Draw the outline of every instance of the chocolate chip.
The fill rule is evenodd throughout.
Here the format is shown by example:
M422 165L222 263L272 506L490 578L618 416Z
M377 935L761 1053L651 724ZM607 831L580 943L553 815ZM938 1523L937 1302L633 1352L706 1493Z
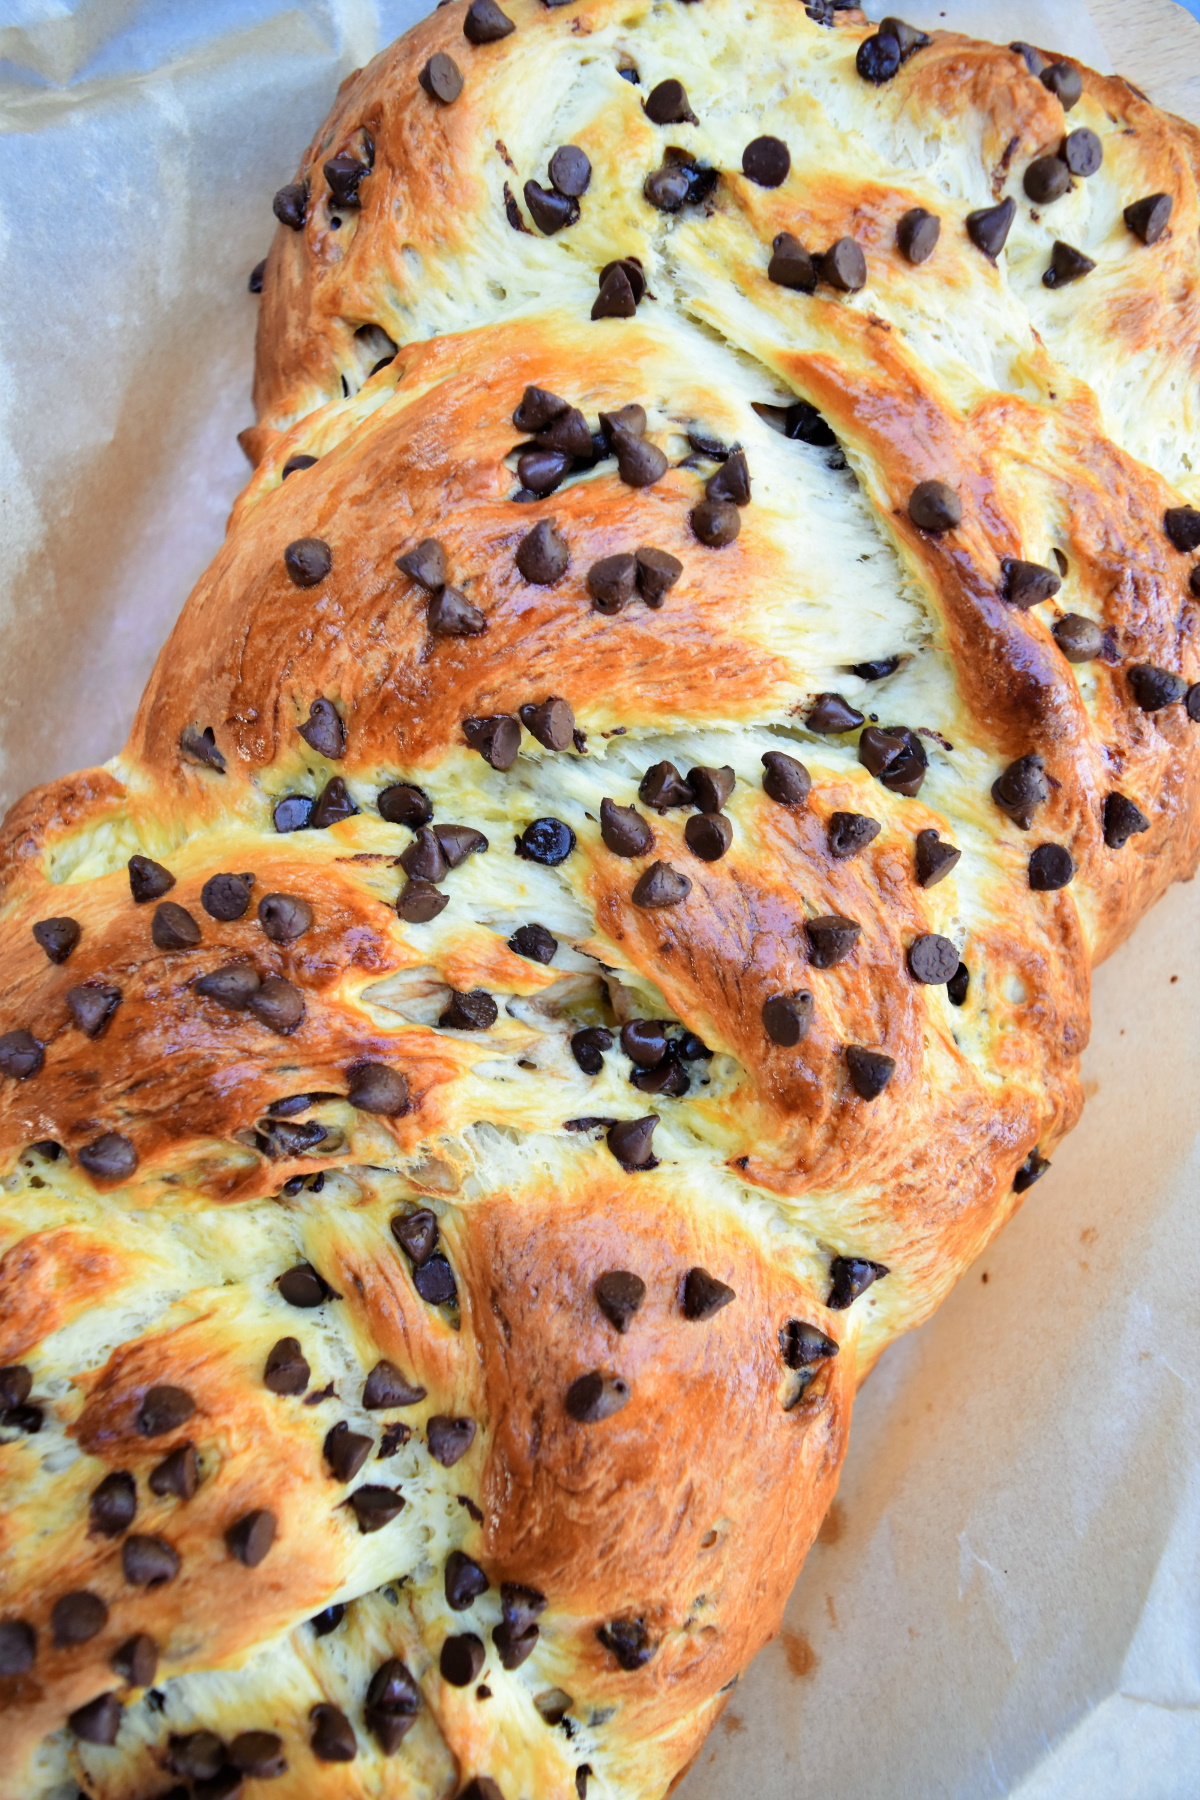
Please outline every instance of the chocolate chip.
M599 293L591 309L592 320L632 317L636 311L637 301L627 268L622 261L608 266L601 276Z
M264 934L270 941L277 943L289 943L297 939L310 929L313 922L312 906L298 896L280 893L272 893L263 897L257 908L257 916Z
M475 1682L482 1671L485 1658L485 1650L481 1639L472 1633L447 1637L442 1644L439 1659L439 1668L443 1680L456 1687L464 1688Z
M650 486L665 473L669 465L666 455L660 448L641 437L620 429L612 433L613 447L617 460L619 477L628 485L638 489Z
M543 431L557 418L568 410L568 402L548 391L531 384L526 386L522 399L512 416L514 426L519 431L532 434Z
M869 1102L878 1097L888 1085L896 1066L895 1059L882 1052L861 1046L847 1045L845 1055L851 1083L860 1098Z
M600 1309L619 1334L624 1334L644 1301L646 1290L645 1282L636 1274L626 1271L615 1270L606 1272L599 1277L594 1288L595 1298Z
M1150 821L1137 805L1118 792L1111 792L1105 799L1103 811L1103 833L1106 846L1112 849L1121 849L1131 836L1148 830Z
M351 799L342 776L335 776L324 787L314 803L309 823L313 829L326 829L356 814L359 810Z
M970 974L966 964L961 962L947 985L947 995L951 1003L958 1007L965 1004L969 987Z
M250 1730L239 1733L232 1741L228 1753L230 1762L235 1770L250 1778L271 1779L284 1775L287 1768L282 1737L275 1733L263 1730Z
M285 567L293 584L300 588L311 588L321 583L330 573L332 566L332 555L330 547L325 541L317 538L301 538L290 543L285 549L284 556Z
M214 733L211 727L201 730L197 725L188 725L181 733L179 741L180 750L185 760L198 766L211 768L222 775L226 768L225 757L216 746Z
M940 533L958 526L962 518L962 506L957 492L947 484L938 480L930 480L921 483L912 491L907 508L911 521L921 529L933 533Z
M1100 655L1104 648L1104 635L1102 629L1093 621L1081 615L1071 613L1058 620L1052 629L1055 640L1066 659L1072 663L1083 663L1094 659Z
M396 565L400 572L409 575L429 591L435 593L444 585L447 578L447 562L444 548L439 540L432 538L423 539L413 548L396 558Z
M861 78L875 85L883 85L892 79L898 71L903 60L900 45L896 38L882 33L874 33L860 43L856 55L856 69Z
M606 1141L609 1149L619 1163L629 1171L643 1171L658 1166L652 1147L653 1134L659 1121L659 1115L651 1114L632 1120L622 1120L609 1127L606 1133Z
M841 963L853 950L861 934L861 927L857 922L840 915L823 915L804 922L809 945L809 960L815 968L826 969Z
M569 563L568 545L552 519L543 519L524 536L516 552L516 566L526 580L537 585L555 585L565 573Z
M1077 249L1061 241L1056 241L1052 249L1050 266L1042 276L1042 284L1048 288L1055 288L1070 284L1082 278L1095 269L1095 262Z
M761 136L751 141L745 148L742 155L742 171L747 178L764 188L777 188L786 180L791 166L790 152L784 141L772 136Z
M398 897L396 905L398 915L407 922L416 923L428 922L438 915L448 904L448 896L438 892L437 888L424 879L408 880Z
M520 455L517 465L517 474L524 492L513 497L517 499L542 496L551 492L558 486L572 465L573 458L564 452L534 446Z
M108 1607L100 1597L89 1591L81 1590L71 1592L59 1598L52 1607L50 1618L52 1639L57 1648L73 1647L91 1640L104 1628L108 1618Z
M1051 204L1071 189L1071 173L1065 161L1058 154L1047 154L1036 159L1027 167L1023 180L1024 190L1029 199L1039 205Z
M438 1228L436 1216L429 1208L420 1208L410 1213L397 1214L391 1219L390 1228L396 1240L416 1265L424 1264L438 1244Z
M576 1423L591 1424L602 1422L623 1408L630 1398L629 1385L621 1376L592 1371L577 1378L567 1389L565 1403L567 1413Z
M33 1665L36 1651L36 1631L25 1620L0 1620L0 1676L12 1676L26 1674Z
M1123 218L1127 228L1147 246L1154 244L1162 237L1169 224L1173 205L1173 197L1164 193L1158 193L1133 202L1124 208Z
M470 1031L488 1031L496 1022L498 1015L498 1006L492 995L479 987L464 993L453 993L449 1003L438 1019L440 1028Z
M257 295L263 292L263 281L267 259L265 258L254 266L248 279L248 292Z
M363 179L371 172L369 167L347 152L342 152L323 164L323 172L329 187L332 205L344 210L355 210L362 204L358 190Z
M991 793L993 801L1002 812L1006 813L1021 830L1028 830L1031 826L1038 807L1048 799L1050 792L1042 758L1036 754L1030 754L1014 761L993 783Z
M281 223L295 231L302 230L306 220L309 194L308 182L303 181L284 185L273 197L273 210L276 217Z
M170 1385L156 1385L146 1391L136 1418L136 1427L141 1436L152 1437L164 1435L176 1429L192 1417L196 1409L194 1398L186 1389Z
M429 1305L449 1305L457 1301L457 1290L452 1270L445 1256L437 1251L413 1271L413 1283L419 1296Z
M666 1055L668 1043L664 1022L650 1019L636 1019L625 1022L620 1034L621 1048L639 1068L648 1069L657 1067Z
M688 771L687 782L694 804L703 812L713 813L722 811L736 785L736 778L733 768L726 765L719 768L710 766L697 766Z
M164 951L170 951L190 948L201 942L201 928L192 914L185 908L177 903L168 901L158 904L152 922L151 937L156 947Z
M549 162L549 174L552 185L560 194L573 199L580 197L586 192L591 176L591 164L585 152L577 146L567 144L556 149Z
M575 1770L575 1787L577 1800L587 1800L588 1783L593 1772L590 1764L582 1763Z
M644 909L659 909L672 907L682 902L691 890L691 879L662 860L656 860L639 878L632 891L633 904Z
M637 566L637 584L639 592L647 605L655 609L661 606L666 595L675 584L682 572L683 566L679 560L669 553L647 546L640 546L635 553Z
M299 734L315 752L331 759L338 759L344 754L346 743L346 733L344 724L333 702L324 698L318 698L311 703L308 720L298 728Z
M573 1033L569 1041L572 1054L577 1064L584 1073L593 1076L599 1074L603 1067L604 1053L612 1044L612 1033L602 1027L589 1027Z
M1044 86L1057 97L1065 110L1071 110L1082 96L1083 86L1079 71L1064 62L1056 62L1045 67L1041 72L1040 78Z
M51 963L60 965L68 959L80 939L82 928L77 921L69 917L54 917L35 923L32 928L33 937Z
M688 199L691 186L687 169L682 165L663 166L647 175L643 187L645 200L659 211L670 214L679 211Z
M931 257L936 247L940 234L940 218L919 206L906 212L898 222L896 231L897 245L910 264L921 265Z
M958 952L949 940L938 934L925 934L914 940L907 953L907 961L910 972L916 981L931 985L943 985L949 981L957 969L959 958Z
M417 830L413 840L398 859L399 864L412 879L436 884L443 880L448 872L448 867L437 836L429 826L421 826Z
M136 1484L134 1476L129 1471L114 1471L105 1477L91 1493L89 1501L89 1530L109 1538L115 1538L126 1532L136 1516L137 1508Z
M1013 1190L1019 1194L1028 1190L1051 1166L1050 1162L1040 1154L1039 1150L1035 1147L1015 1174L1013 1181Z
M312 1308L323 1304L329 1296L330 1289L310 1263L303 1262L286 1271L278 1279L277 1285L282 1298L290 1305L300 1308Z
M814 1015L813 995L804 989L770 996L762 1005L762 1021L767 1036L774 1043L786 1048L796 1047L809 1033Z
M284 1337L275 1343L267 1356L263 1380L268 1390L280 1396L292 1396L303 1394L308 1388L311 1374L310 1367L302 1353L299 1341L293 1337Z
M726 547L735 540L740 531L741 522L738 507L731 502L717 501L706 498L692 508L689 516L694 535L706 546L714 548Z
M857 855L879 834L881 827L877 821L866 816L840 811L830 815L828 838L830 853L835 859L844 860Z
M472 0L464 19L463 28L464 36L474 45L478 46L498 41L510 35L516 28L514 23L493 0Z
M807 728L816 733L831 735L847 732L864 724L864 715L837 693L819 693L805 721Z
M866 263L861 248L853 238L846 235L835 242L821 257L819 266L822 279L841 292L857 292L865 286L867 275Z
M537 923L531 923L518 928L508 940L508 947L520 956L543 965L551 963L558 948L558 940L543 926Z
M130 1585L154 1589L166 1584L178 1575L181 1560L173 1547L160 1537L136 1534L127 1537L122 1547L122 1566L125 1579Z
M574 712L566 700L552 696L538 704L528 703L520 707L520 721L536 740L551 750L562 752L572 749L575 724Z
M435 52L424 65L418 78L421 86L429 96L444 105L452 104L460 95L463 85L462 74L454 60L444 52Z
M852 665L849 671L865 681L878 681L895 672L900 660L898 656L886 658Z
M545 235L552 235L578 221L581 212L577 200L556 191L543 188L539 183L531 179L525 182L523 190L526 205L540 231Z
M99 1696L71 1712L66 1723L80 1741L110 1747L116 1742L123 1716L123 1706L113 1693L107 1693Z
M171 1497L186 1501L194 1497L200 1480L199 1462L194 1446L189 1442L179 1446L153 1468L148 1479L151 1491L161 1497Z
M791 232L781 232L773 239L772 254L767 268L768 280L795 292L812 293L817 285L817 271L811 254Z
M728 501L739 507L747 505L751 497L751 482L746 456L742 450L731 451L719 469L706 483L705 492L708 499L714 501Z
M655 1069L649 1070L636 1069L630 1076L631 1085L642 1092L671 1097L680 1097L689 1091L691 1083L690 1076L677 1057L674 1043L667 1046L667 1054Z
M681 1303L684 1317L692 1321L706 1321L736 1298L735 1290L714 1277L704 1268L697 1266L689 1270L684 1280Z
M1087 179L1098 171L1103 161L1103 146L1097 134L1089 128L1079 128L1066 136L1061 147L1060 154L1071 174Z
M1188 685L1182 677L1154 665L1144 663L1135 665L1128 670L1128 679L1138 705L1144 712L1154 712L1183 700Z
M0 1035L0 1074L19 1079L26 1079L40 1072L44 1063L44 1047L28 1030L19 1029Z
M365 1410L387 1410L415 1405L426 1397L426 1389L407 1380L396 1366L387 1360L380 1360L369 1373L363 1389L362 1404Z
M108 1131L78 1151L78 1161L89 1175L100 1181L117 1181L127 1179L137 1167L138 1157L133 1145L123 1134Z
M966 218L966 228L971 241L990 259L995 260L1003 249L1016 214L1016 203L1009 197L996 205L971 212Z
M233 922L243 917L250 903L253 876L221 873L209 878L202 888L200 898L203 909L213 918L221 922Z
M660 125L676 123L698 123L696 116L692 110L683 84L675 78L668 78L658 83L651 91L643 103L646 115L653 122Z
M837 1342L808 1322L789 1319L779 1333L780 1349L785 1366L793 1370L801 1370L837 1355L840 1351Z
M806 800L811 788L811 777L807 769L801 762L785 753L772 751L763 754L761 759L764 767L763 790L777 804L788 806L800 805Z
M247 1567L257 1567L269 1552L275 1540L277 1525L276 1515L268 1509L255 1509L242 1516L225 1531L224 1538L229 1555Z
M287 833L308 828L311 824L314 805L312 798L304 795L289 795L283 797L275 806L273 812L273 826L278 833Z
M323 1454L335 1479L347 1484L359 1472L374 1447L374 1440L368 1435L352 1431L346 1421L339 1421L330 1428L324 1439Z
M1053 571L1036 563L1005 557L1000 564L1003 581L1002 595L1006 601L1021 610L1026 610L1057 594L1062 586L1061 578Z
M206 1780L215 1777L225 1763L226 1749L221 1739L211 1731L202 1730L189 1734L172 1734L168 1741L168 1765L172 1772L192 1780Z
M154 1639L147 1633L138 1633L123 1642L113 1653L110 1659L110 1665L114 1671L124 1682L133 1687L148 1688L152 1686L157 1672L158 1660L158 1648Z
M593 563L587 573L586 582L595 610L611 616L623 609L634 593L637 576L637 564L635 556L629 553L619 553Z
M389 1117L401 1116L408 1110L409 1098L408 1081L404 1074L384 1063L367 1061L352 1065L347 1071L349 1083L348 1102L358 1110Z
M664 761L652 765L644 774L638 787L638 797L646 804L662 812L672 807L690 805L695 802L691 787L683 780L675 766L669 762Z
M357 1741L352 1725L343 1711L331 1703L323 1702L312 1706L309 1715L311 1724L310 1745L314 1757L324 1763L344 1763L353 1761L357 1755Z
M285 481L297 472L301 472L316 465L318 458L311 455L300 454L289 457L286 461L281 471L281 481Z
M196 980L194 986L196 992L215 1001L230 1011L242 1011L248 1007L250 999L259 991L261 984L257 971L248 963L232 963ZM96 990L72 990L80 992L90 992Z
M483 833L472 827L451 823L441 823L433 826L434 834L440 847L448 869L457 869L470 855L488 850L488 839Z
M1073 878L1075 871L1074 861L1065 847L1050 842L1038 846L1032 853L1029 860L1028 877L1030 888L1036 891L1055 891L1068 885Z
M617 1619L597 1629L596 1636L601 1645L610 1652L623 1670L633 1672L643 1667L655 1654L657 1645L650 1640L644 1622L639 1619Z
M948 875L960 859L962 853L957 848L941 840L936 830L928 828L918 831L915 848L916 874L918 885L926 889L935 885Z
M431 819L433 815L433 808L428 796L424 791L410 784L394 784L381 791L377 803L381 817L391 823L408 826L414 830Z
M144 856L134 855L129 860L127 865L132 898L135 904L143 904L160 898L175 885L175 877L162 865Z
M875 1282L887 1276L890 1270L885 1266L867 1259L835 1257L830 1265L831 1289L826 1304L831 1310L845 1310Z
M0 1368L0 1408L9 1409L21 1407L27 1401L32 1390L33 1379L31 1370L26 1365L14 1364Z
M601 802L600 815L601 837L607 849L614 854L624 858L645 855L653 845L653 834L649 825L633 807L622 807L605 797Z
M457 1464L470 1448L476 1435L476 1423L469 1418L434 1415L427 1421L426 1436L430 1454L441 1465L448 1468Z
M685 825L684 836L687 847L697 857L708 862L714 862L721 859L729 849L733 835L733 828L729 820L719 813L701 813L688 819Z
M558 866L576 849L576 839L573 830L562 821L552 817L543 817L534 821L524 829L516 843L515 853L520 857L546 866Z
M490 1586L489 1580L479 1565L461 1551L455 1550L450 1553L445 1566L444 1583L447 1602L452 1610L461 1611L469 1607L475 1599L488 1590Z
M75 1024L89 1039L95 1039L102 1031L121 1001L120 991L114 987L98 984L89 984L68 990L65 999Z
M1190 554L1200 547L1200 510L1188 505L1167 509L1164 515L1164 528L1170 541L1177 550Z
M408 1667L398 1659L388 1659L376 1670L367 1689L364 1717L382 1752L389 1756L397 1750L413 1723L420 1706L420 1690Z

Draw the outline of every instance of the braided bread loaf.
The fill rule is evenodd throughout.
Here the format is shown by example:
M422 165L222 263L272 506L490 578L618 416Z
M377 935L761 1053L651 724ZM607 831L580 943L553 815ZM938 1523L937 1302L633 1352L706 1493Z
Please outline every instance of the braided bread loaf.
M4 1800L397 1796L521 1800L663 1794L770 1633L835 1487L857 1381L889 1341L923 1320L1009 1214L1079 1110L1090 967L1197 858L1195 633L1200 484L1190 458L1198 354L1197 135L1127 86L1057 58L864 21L832 1L454 0L348 82L277 208L262 287L253 478L158 664L125 752L22 800L4 829L1 1316Z

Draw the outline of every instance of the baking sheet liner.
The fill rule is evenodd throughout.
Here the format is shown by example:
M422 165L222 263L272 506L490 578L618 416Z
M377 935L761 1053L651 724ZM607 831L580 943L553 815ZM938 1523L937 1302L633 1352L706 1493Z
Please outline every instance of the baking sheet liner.
M1200 1787L1200 1365L1200 1035L1195 1022L1200 926L1192 889L1177 888L1097 978L1087 1114L1017 1218L928 1326L887 1353L861 1395L839 1498L790 1602L784 1630L744 1678L678 1800L983 1800L1193 1800ZM255 311L245 280L271 238L271 204L342 78L426 10L402 0L0 0L0 645L0 799L118 749L156 652L191 585L218 546L229 506L247 471L234 436L246 424ZM1109 67L1088 11L1074 0L951 0L904 8L912 22L1037 41Z

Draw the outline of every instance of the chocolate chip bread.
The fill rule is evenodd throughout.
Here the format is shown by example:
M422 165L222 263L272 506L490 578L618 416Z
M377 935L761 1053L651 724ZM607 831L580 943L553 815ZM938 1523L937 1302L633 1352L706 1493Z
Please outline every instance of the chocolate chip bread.
M1078 1112L1090 968L1198 857L1200 482L1191 460L1200 325L1196 133L1067 58L865 21L831 1L455 0L349 81L276 208L262 291L252 479L156 670L124 753L19 802L4 827L0 1066L3 1800L534 1799L662 1796L771 1632L836 1485L856 1383L887 1343L925 1318L1017 1204Z

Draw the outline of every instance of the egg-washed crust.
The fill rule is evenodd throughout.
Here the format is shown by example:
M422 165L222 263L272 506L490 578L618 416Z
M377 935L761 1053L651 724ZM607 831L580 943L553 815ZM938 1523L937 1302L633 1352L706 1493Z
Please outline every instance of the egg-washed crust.
M836 1485L856 1382L890 1341L925 1318L1016 1206L1079 1111L1091 967L1197 859L1197 655L1188 514L1198 351L1198 133L1073 61L935 33L879 84L858 73L874 28L822 0L509 2L510 34L476 45L454 0L348 81L302 162L263 272L250 483L158 663L124 753L18 801L3 826L0 1126L0 1665L6 1736L0 1800L246 1796L514 1800L661 1796L692 1758L739 1672L771 1634ZM545 496L518 492L514 411L530 386L598 418L639 404L658 478L635 487L602 443ZM488 840L435 878L445 909L423 923L396 911L416 839L379 795L400 783L423 790L436 828L465 825ZM766 273L780 232L818 253L851 237L865 255L865 286L793 292ZM646 545L681 565L661 605L593 606L588 571ZM575 735L486 759L463 726L558 698ZM592 165L573 223L547 234L524 188L568 142ZM428 591L396 562L429 538L485 631L439 636ZM720 822L637 793L649 767L733 771ZM1103 162L1050 204L1029 201L1025 172L1079 129L1097 134ZM733 542L708 547L692 515L735 444L750 469ZM917 792L893 791L871 771L867 725L907 727L929 763ZM274 1023L196 987L230 964L285 986ZM603 268L636 257L647 287L633 317L591 317ZM642 192L672 148L702 171L694 200L665 215ZM771 188L742 173L742 150L765 134L789 144L790 174ZM566 570L539 583L522 545L547 520L567 545ZM1010 763L1042 759L1029 818L991 791ZM601 801L638 809L654 840L631 857L601 820ZM897 225L916 206L942 221L933 256L909 261ZM1013 605L1010 558L1040 565L1060 586L1032 607ZM108 1609L86 1642L54 1642L67 1595ZM643 103L664 79L682 80L694 119L657 125ZM966 219L1012 196L1008 243L987 256ZM913 491L933 480L954 491L962 518L927 530ZM624 1024L659 1020L659 1063L639 1080ZM214 917L215 875L253 876L241 917ZM1067 286L1042 282L1058 240L1096 265ZM1053 629L1069 614L1090 622L1093 656L1068 662ZM1168 227L1144 243L1123 209L1167 194ZM439 102L420 79L435 53L455 60L462 92ZM691 883L676 905L642 905L656 861ZM925 831L961 852L936 885L920 885ZM139 1633L157 1648L139 1687L110 1660ZM105 1523L102 1478L126 1472L137 1510ZM812 791L784 799L763 758L803 762ZM824 967L821 919L859 927L846 955ZM32 927L67 917L80 929L57 963ZM180 1566L157 1587L129 1578L166 1542ZM558 821L559 860L526 855L536 819ZM275 1534L257 1562L234 1527L262 1512ZM852 856L834 854L847 813L878 824ZM325 546L308 586L284 553L302 539ZM644 1284L632 1311L596 1282L617 1270ZM333 822L276 830L287 796ZM643 1168L620 1129L656 1114ZM449 1605L462 1556L486 1588ZM547 963L515 932L536 923L552 935ZM695 854L696 829L730 840L716 861ZM810 442L781 432L799 398ZM813 710L840 695L841 730ZM274 930L271 894L299 929Z

